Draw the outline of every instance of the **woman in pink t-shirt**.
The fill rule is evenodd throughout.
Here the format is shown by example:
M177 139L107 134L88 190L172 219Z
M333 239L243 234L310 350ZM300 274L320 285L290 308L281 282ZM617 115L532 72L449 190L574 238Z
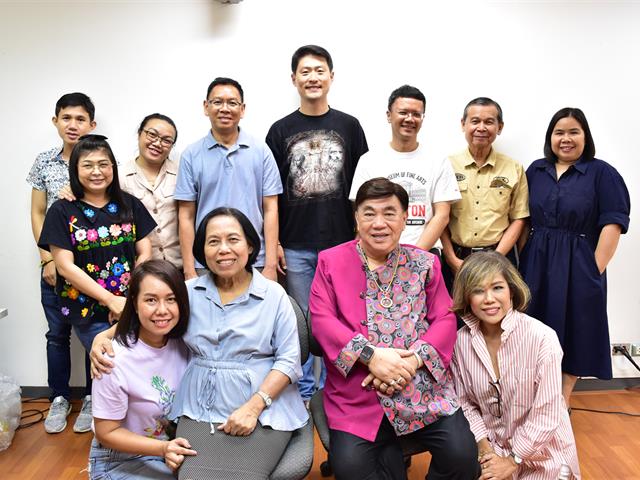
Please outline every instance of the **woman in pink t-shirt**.
M556 480L564 464L573 473L572 478L581 478L575 443L568 414L561 391L561 368L562 350L555 332L549 327L523 313L530 299L529 289L509 260L498 252L476 252L465 260L454 282L454 312L464 319L465 325L459 330L452 363L456 390L462 408L477 442L482 473L480 480L524 479L531 480Z
M89 460L90 479L136 479L140 478L171 479L186 455L196 455L185 438L169 440L167 415L188 361L188 352L181 338L187 328L190 310L187 291L181 273L166 260L151 260L139 265L131 275L128 298L116 329L112 347L119 360L110 373L94 381L92 393L95 438L92 443Z

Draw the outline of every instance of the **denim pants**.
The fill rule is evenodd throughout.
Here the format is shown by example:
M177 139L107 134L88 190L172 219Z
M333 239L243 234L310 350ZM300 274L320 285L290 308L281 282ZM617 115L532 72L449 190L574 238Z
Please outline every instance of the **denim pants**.
M70 339L72 327L86 351L90 351L92 341L96 334L108 328L108 322L94 322L84 325L70 325L61 313L57 295L54 288L41 279L41 300L48 326L48 330L45 336L47 341L47 354L48 384L51 390L50 401L58 396L62 396L69 400L71 396L69 383L71 370ZM90 367L88 354L85 353L85 366L86 384L85 395L91 394L91 386Z
M95 437L92 441L89 457L88 471L90 480L137 480L150 479L173 480L177 477L165 463L163 457L135 455L124 453L114 450L102 447Z
M310 288L316 271L319 250L315 249L291 249L285 248L284 250L287 267L286 284L287 282L287 291L298 303L303 312L308 313ZM316 387L314 367L316 357L310 354L308 359L303 366L303 376L298 383L298 388L303 399L308 401L315 392L317 388L323 388L326 376L326 368L323 362L320 363L321 367L319 383Z

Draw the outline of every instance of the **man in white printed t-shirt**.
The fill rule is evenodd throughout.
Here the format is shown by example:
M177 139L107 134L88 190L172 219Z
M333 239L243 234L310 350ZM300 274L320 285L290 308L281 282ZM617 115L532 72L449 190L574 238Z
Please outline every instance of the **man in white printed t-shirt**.
M349 197L353 201L361 185L371 178L384 177L403 186L409 195L409 206L406 227L401 236L400 242L417 246L425 250L440 249L439 239L449 220L450 204L461 198L456 178L450 163L446 157L438 160L432 159L418 141L417 137L422 125L425 109L425 97L421 91L409 85L404 85L391 92L388 103L387 119L391 126L392 136L391 142L382 149L375 149L362 156L357 166Z

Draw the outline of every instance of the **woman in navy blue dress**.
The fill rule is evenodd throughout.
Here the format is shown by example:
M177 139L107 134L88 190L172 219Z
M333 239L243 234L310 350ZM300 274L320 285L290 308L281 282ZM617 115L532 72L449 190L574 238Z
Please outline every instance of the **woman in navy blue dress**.
M579 376L591 376L609 380L612 376L606 303L606 267L615 252L621 233L626 233L629 224L630 202L628 190L620 174L608 163L595 158L595 145L584 113L579 108L563 108L553 116L546 133L544 150L545 158L534 161L527 170L529 193L531 230L522 254L520 266L524 278L531 290L532 298L528 314L545 322L556 331L564 352L562 364L562 379L563 395L568 408L570 395Z

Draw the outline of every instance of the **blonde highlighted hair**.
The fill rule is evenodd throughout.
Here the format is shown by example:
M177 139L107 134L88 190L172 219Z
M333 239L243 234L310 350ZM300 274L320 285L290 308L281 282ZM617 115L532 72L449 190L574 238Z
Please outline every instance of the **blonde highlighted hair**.
M477 288L481 288L498 274L502 275L509 287L512 299L513 309L522 312L527 308L530 300L530 290L511 262L504 256L494 251L483 251L474 253L466 258L455 278L453 289L453 305L452 310L456 315L463 317L472 313L469 300L472 292Z

